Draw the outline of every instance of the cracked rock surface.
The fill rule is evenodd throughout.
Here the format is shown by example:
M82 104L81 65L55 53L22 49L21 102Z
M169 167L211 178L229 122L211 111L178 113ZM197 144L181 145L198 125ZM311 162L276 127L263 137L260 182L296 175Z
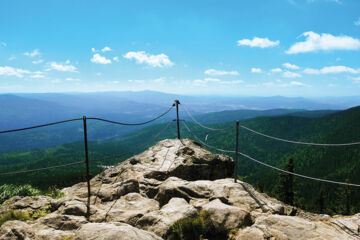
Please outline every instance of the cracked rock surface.
M234 163L230 157L211 153L197 143L187 139L182 140L170 139L161 141L141 154L134 156L112 168L108 169L91 179L91 199L90 216L86 217L87 209L87 183L80 183L62 190L66 196L57 200L42 196L32 197L14 197L6 201L0 208L0 216L10 211L20 211L30 213L47 212L34 221L7 221L0 228L0 239L101 239L105 240L120 239L139 239L150 240L167 239L172 226L179 220L190 217L197 217L202 210L207 213L216 231L230 233L225 239L322 239L360 239L359 231L360 215L329 217L331 216L307 213L258 192L249 184L239 181L236 184L232 178Z

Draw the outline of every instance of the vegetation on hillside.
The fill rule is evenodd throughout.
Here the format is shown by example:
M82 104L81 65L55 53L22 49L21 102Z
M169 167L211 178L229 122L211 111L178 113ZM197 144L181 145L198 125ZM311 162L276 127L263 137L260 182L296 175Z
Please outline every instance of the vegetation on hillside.
M338 181L348 181L354 183L360 183L360 163L360 146L336 147L321 147L297 145L279 142L261 137L240 128L239 147L240 151L259 160L285 169L289 159L293 158L293 169L296 173ZM314 118L294 116L264 117L242 120L241 124L266 134L299 141L308 141L326 143L338 143L360 141L360 125L356 124L360 116L360 107L328 115ZM295 177L293 181L293 204L306 210L333 214L351 214L360 211L360 193L356 188L322 183ZM115 138L104 141L93 141L89 143L90 160L99 159L99 161L91 162L91 175L95 174L102 170L98 165L113 165L133 155L129 152L139 153L161 139L176 137L176 124L171 125L163 135L146 145L141 146L144 142L154 137L166 124L159 124L145 128L121 138ZM83 142L75 142L46 149L39 149L23 152L4 153L0 155L0 172L16 171L51 166L84 160L84 150ZM46 189L50 186L62 187L71 185L76 182L85 180L85 165L81 165L38 172L24 174L20 177L13 175L0 177L0 184L10 183L19 184L31 184L41 189ZM280 190L283 183L278 172L268 169L240 156L238 166L238 173L240 178L272 196L282 199ZM188 121L187 123L193 132L204 141L219 148L233 150L235 146L235 130L230 130L223 132L210 132ZM182 138L192 137L181 124L181 134ZM236 126L234 122L212 125L218 127ZM107 157L112 157L104 162L100 160ZM124 154L119 157L113 157L120 154Z

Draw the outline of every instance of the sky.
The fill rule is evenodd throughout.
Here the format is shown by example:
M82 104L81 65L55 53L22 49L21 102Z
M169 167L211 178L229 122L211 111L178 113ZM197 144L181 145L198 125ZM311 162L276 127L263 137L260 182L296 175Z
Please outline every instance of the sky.
M0 11L0 93L33 92L83 92L106 91L132 91L151 90L189 95L272 96L276 95L309 97L324 96L349 96L360 95L360 0L218 0L184 0L180 1L140 0L123 1L99 0L51 0L2 0Z

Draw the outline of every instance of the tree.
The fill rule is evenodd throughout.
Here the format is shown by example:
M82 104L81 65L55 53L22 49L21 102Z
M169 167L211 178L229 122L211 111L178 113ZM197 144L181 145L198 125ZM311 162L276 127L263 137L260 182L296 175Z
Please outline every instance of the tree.
M316 202L317 204L319 213L323 213L324 211L325 194L325 193L323 189L323 187L320 191L318 198L317 197Z
M279 196L282 201L287 204L292 205L294 204L294 192L293 188L294 180L294 176L290 174L285 173L281 173L280 175L279 188L280 186L279 192ZM289 172L294 172L294 161L292 157L288 160L288 161L285 166L285 170Z

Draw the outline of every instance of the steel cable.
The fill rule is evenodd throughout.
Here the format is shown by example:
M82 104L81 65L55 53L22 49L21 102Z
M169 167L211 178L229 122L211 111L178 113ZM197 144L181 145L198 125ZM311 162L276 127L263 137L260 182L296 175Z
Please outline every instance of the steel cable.
M220 149L205 143L206 142L204 142L198 137L194 134L185 122L183 122L184 125L188 132L198 141L205 146L209 147L210 148L214 149L221 152L228 153L235 153L235 151Z
M54 122L40 125L32 126L24 128L10 130L0 131L0 134L5 133L7 133L21 131L32 129L44 127L48 126L55 125L63 123L70 122L74 121L83 120L83 118L78 118L74 119L64 120L62 121Z
M144 122L138 123L124 123L116 121L109 120L101 118L93 117L86 118L92 120L97 120L106 122L114 124L129 126L135 126L144 125L154 121L162 117L170 112L175 105L172 105L167 111L156 117L150 120Z
M179 105L182 106L189 117L197 124L203 128L213 131L223 131L231 129L235 128L234 127L220 128L214 128L208 127L204 125L199 122L194 118L186 107L185 105L181 104Z
M345 185L349 186L360 187L360 184L355 184L351 183L341 182L329 180L318 178L308 176L300 174L287 171L277 167L271 165L260 161L253 158L243 153L239 152L238 154L248 159L257 163L281 172L293 175L299 177L312 180L324 182L341 185Z
M85 164L85 161L77 161L79 162L75 162L61 165L53 166L42 168L28 170L12 172L0 173L0 177L1 176L16 174L20 174L34 172L47 170L51 169L58 168L66 167L79 164Z
M330 146L334 147L341 146L345 146L360 145L360 142L345 143L335 144L328 144L316 143L306 142L294 141L275 137L261 133L247 127L241 125L240 127L255 134L265 137L275 140L289 143L306 145L317 146Z
M138 146L133 149L132 150L118 155L106 157L104 158L100 158L92 160L89 161L89 162L104 161L111 159L115 159L126 155L128 154L132 154L137 150L142 148L147 145L153 141L161 135L162 135L162 133L166 131L169 126L174 122L170 121L164 128L159 131L156 135L145 142L145 143Z

